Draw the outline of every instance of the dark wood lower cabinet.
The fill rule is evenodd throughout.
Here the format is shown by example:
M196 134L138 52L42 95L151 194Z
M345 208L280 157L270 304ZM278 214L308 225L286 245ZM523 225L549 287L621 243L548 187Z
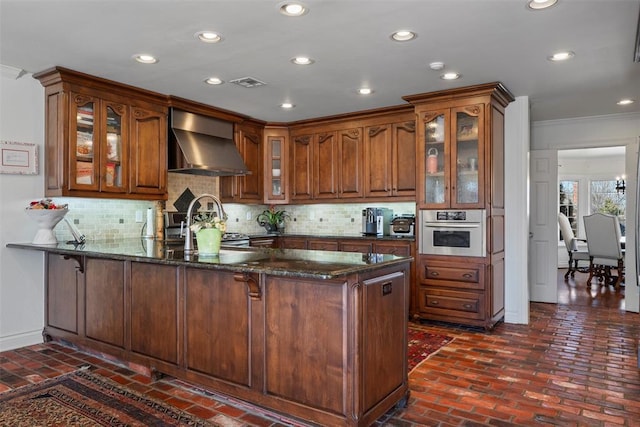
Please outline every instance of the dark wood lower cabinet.
M44 334L50 338L66 340L79 346L113 355L124 361L138 363L149 369L200 384L206 388L321 425L344 426L369 426L396 404L404 404L409 394L406 356L409 283L409 261L328 279L309 277L296 277L202 267L195 263L144 262L75 255L69 260L50 252L47 256L46 305L47 313Z
M88 258L86 262L86 284L84 292L85 296L85 333L87 338L124 348L125 344L125 282L124 261ZM104 303L109 300L109 304Z
M178 363L178 338L179 328L177 267L149 263L131 262L130 296L131 318L129 324L131 339L131 351L146 356L152 357L170 363Z

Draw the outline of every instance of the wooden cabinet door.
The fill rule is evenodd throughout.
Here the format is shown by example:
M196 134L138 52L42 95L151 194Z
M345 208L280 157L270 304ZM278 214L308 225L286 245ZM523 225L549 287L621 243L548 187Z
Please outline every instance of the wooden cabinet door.
M312 173L313 163L313 135L307 133L306 135L292 136L292 141L291 148L289 181L291 184L291 199L296 201L305 200L311 200L313 196L313 177Z
M484 104L476 104L451 109L450 180L451 185L450 192L450 206L454 208L480 208L484 206L484 163L483 159L484 151Z
M363 181L364 150L363 147L362 128L356 128L337 131L338 157L337 169L339 173L338 180L338 197L343 198L356 198L364 196Z
M392 159L392 130L391 125L367 126L364 131L365 141L365 197L387 197L391 195L392 189L392 172L393 168ZM414 153L414 165L415 163L415 151Z
M394 123L392 126L392 151L391 155L392 181L392 192L393 196L400 196L415 197L416 193L416 176L417 172L416 153L416 142L415 121L407 121L409 122Z
M46 325L50 327L56 328L76 335L80 333L80 319L78 309L81 298L81 290L82 286L83 274L79 272L77 261L68 259L65 261L64 256L55 254L47 254L47 258L46 307Z
M238 139L238 148L247 167L251 171L250 175L241 176L237 178L239 182L238 187L238 197L239 201L245 201L262 202L263 198L263 148L262 131L257 127L250 125L239 125L236 136Z
M85 334L87 338L124 348L125 344L125 325L124 321L125 303L124 261L88 258L86 262L85 272L85 303L84 307L85 327Z
M408 278L401 272L391 274L363 281L363 301L362 346L366 349L378 349L378 351L365 351L362 363L362 367L364 374L362 388L363 409L366 411L382 400L387 392L400 387L406 379L406 351L407 345L406 334L397 333L406 329L407 313L405 308L408 302ZM375 372L377 375L366 375L367 372Z
M101 104L100 113L100 128L99 135L101 135L100 158L100 191L112 193L127 193L128 173L129 173L127 148L129 147L129 143L128 122L129 124L128 106L122 103L104 100Z
M285 236L279 238L279 244L280 248L285 249L307 249L307 242L306 238L300 237L283 237Z
M130 180L129 191L136 194L165 195L167 190L167 114L163 109L157 110L135 106L131 110L131 129L129 141L129 161Z
M234 280L234 273L230 272L202 269L186 268L185 317L185 352L187 369L246 386L251 386L250 347L250 334L249 297L247 287Z
M178 325L178 287L176 267L147 263L131 262L130 302L131 320L130 327L131 351L174 364L178 362Z
M313 157L314 163L313 172L314 190L313 195L315 199L333 199L338 198L338 149L337 136L336 132L326 132L315 135L314 140L314 150Z

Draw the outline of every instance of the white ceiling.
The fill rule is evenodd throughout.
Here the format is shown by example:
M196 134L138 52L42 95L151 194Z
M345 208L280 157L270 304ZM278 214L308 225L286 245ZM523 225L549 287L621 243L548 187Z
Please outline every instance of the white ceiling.
M268 121L285 122L402 104L402 96L501 80L515 96L529 96L532 121L640 111L640 64L633 61L640 7L639 0L561 0L551 9L534 12L525 7L526 0L304 0L311 12L299 18L288 18L279 14L277 0L0 0L0 63L32 73L57 65L158 92L190 99ZM206 86L202 80L214 74L226 81L248 76L267 82L266 86L249 89L226 83L220 86ZM447 70L463 73L462 80L444 81L427 65L434 61L444 61ZM222 44L203 44L192 36L200 30L215 30L224 36ZM407 43L393 43L388 36L399 28L417 31L419 38ZM552 63L545 58L558 50L573 50L577 56L567 63ZM130 59L135 53L151 53L160 59L156 65L142 65ZM317 61L312 66L297 66L288 62L293 56L308 55ZM365 85L376 91L366 98L355 93L356 88ZM634 98L636 103L626 108L615 104L620 98ZM278 107L285 100L297 106L288 112Z

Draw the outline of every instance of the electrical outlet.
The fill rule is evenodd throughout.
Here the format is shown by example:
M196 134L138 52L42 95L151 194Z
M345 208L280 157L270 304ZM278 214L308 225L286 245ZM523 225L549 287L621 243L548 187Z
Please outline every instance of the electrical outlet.
M247 211L246 214L246 220L248 220L248 221L252 219L252 213L249 211Z
M135 215L135 222L138 223L142 223L143 221L143 212L140 210L136 210Z

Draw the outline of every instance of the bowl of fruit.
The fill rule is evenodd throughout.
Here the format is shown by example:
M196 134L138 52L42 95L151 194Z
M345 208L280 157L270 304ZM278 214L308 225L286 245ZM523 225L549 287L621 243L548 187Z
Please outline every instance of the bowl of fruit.
M49 245L58 244L57 240L53 231L54 227L61 221L68 212L68 207L66 204L62 205L58 205L50 199L44 199L37 201L32 201L25 211L30 218L36 222L38 230L32 242L34 244Z

